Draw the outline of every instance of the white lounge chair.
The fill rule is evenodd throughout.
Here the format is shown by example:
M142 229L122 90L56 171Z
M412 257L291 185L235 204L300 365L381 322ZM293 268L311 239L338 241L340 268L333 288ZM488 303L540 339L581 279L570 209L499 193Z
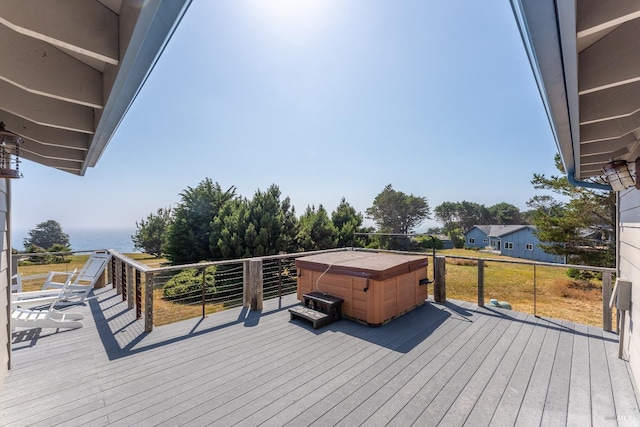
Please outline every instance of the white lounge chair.
M104 271L111 255L104 251L97 251L92 254L79 272L74 271L70 273L56 272L54 271L50 272L41 291L22 292L12 294L12 301L18 301L39 298L59 297L60 290L64 288L64 295L58 300L57 304L69 304L82 303L95 297L88 296L93 289L97 281ZM66 276L65 281L60 281L59 276Z
M83 327L82 319L83 315L79 313L64 313L55 309L55 305L66 296L67 289L71 284L70 278L58 292L58 296L48 296L36 298L24 299L14 299L12 294L11 309L11 330L17 327L28 328L79 328ZM37 309L32 307L37 306L44 306L47 308Z
M11 299L12 307L19 306L23 308L28 307L38 307L51 304L53 302L54 304L62 302L67 296L71 281L76 271L75 269L73 272L68 273L64 273L67 277L60 289L57 289L21 292L16 292L11 294ZM58 276L63 273L57 273L56 275Z

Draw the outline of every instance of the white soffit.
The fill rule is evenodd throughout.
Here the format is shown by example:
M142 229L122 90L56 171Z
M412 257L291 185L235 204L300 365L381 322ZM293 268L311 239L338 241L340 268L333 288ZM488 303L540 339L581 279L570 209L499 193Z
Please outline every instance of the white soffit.
M78 175L84 175L88 167L94 167L189 5L190 0L0 0L0 121L4 122L7 130L21 135L24 140L22 156L26 159Z

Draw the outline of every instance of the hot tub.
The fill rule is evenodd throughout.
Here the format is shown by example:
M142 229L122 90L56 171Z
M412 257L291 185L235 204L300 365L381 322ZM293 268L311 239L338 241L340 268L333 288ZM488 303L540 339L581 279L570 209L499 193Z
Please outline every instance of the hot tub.
M312 292L320 292L343 299L342 308L342 316L371 325L381 325L423 304L428 296L426 281L428 261L427 256L368 252L360 251L342 251L308 256L296 259L296 266L298 274L297 283L297 297L301 302L303 295Z

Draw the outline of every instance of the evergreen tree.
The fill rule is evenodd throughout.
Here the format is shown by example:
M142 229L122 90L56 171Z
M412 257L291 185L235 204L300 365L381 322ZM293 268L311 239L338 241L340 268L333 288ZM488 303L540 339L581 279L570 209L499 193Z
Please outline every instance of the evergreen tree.
M568 182L560 156L556 154L555 159L556 168L564 175L547 177L542 174L535 174L532 183L536 189L550 191L561 196L563 200L557 200L549 195L537 195L527 202L528 206L534 208L533 222L537 229L536 234L541 241L541 247L548 253L566 256L569 263L612 267L615 263L615 192L605 191L573 186Z
M299 222L298 232L296 236L296 241L299 248L304 251L310 251L335 248L338 241L338 231L329 218L327 212L321 204L317 210L312 206L307 208L304 214L300 217Z
M26 251L31 247L38 247L46 250L55 245L59 245L58 248L65 248L65 250L69 250L70 244L69 235L63 232L61 225L56 220L47 220L47 221L37 224L36 227L28 232L29 237L24 239L23 243Z
M393 189L390 183L375 198L372 206L366 210L367 217L373 220L378 227L380 232L389 233L398 233L405 234L409 233L422 224L425 220L430 218L430 209L426 198L409 195Z
M338 238L337 247L348 247L352 245L360 247L364 240L359 244L354 243L354 233L359 232L362 225L363 219L362 214L358 212L347 202L344 196L336 209L332 214L331 219L333 224L338 231Z
M451 202L443 202L434 209L434 213L435 219L443 225L444 230L456 247L461 247L458 243L464 240L460 231L459 210L459 203Z
M523 218L518 207L508 203L503 202L492 206L488 208L491 219L490 224L509 225L519 225L524 223Z
M472 228L476 225L487 224L491 224L492 220L490 212L484 205L472 202L464 201L459 203L458 209L459 225L463 234Z
M222 206L228 201L235 197L235 187L233 186L224 191L217 182L213 183L211 179L207 178L194 188L189 187L180 194L182 200L174 210L174 217L168 230L166 254L173 264L183 264L194 263L206 260L218 259L219 253L211 252L210 243L212 229L212 222Z
M136 233L131 237L135 248L156 257L162 256L165 251L166 242L168 229L171 223L172 217L171 212L171 208L159 208L156 214L151 213L144 219L139 222L136 221Z
M291 250L295 227L295 213L291 207L289 198L280 201L280 189L275 185L271 185L266 192L258 190L251 201L245 199L228 202L220 211L212 225L214 232L211 239L212 252L216 246L221 252L222 257L228 259L258 256L272 255Z

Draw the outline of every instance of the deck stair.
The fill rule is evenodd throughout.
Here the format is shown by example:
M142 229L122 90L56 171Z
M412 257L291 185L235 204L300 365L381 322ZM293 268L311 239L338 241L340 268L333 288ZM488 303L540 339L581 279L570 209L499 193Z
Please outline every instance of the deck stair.
M290 319L298 318L306 320L311 322L314 329L317 329L341 319L341 307L343 299L319 292L312 292L303 295L302 305L289 309L290 315Z

